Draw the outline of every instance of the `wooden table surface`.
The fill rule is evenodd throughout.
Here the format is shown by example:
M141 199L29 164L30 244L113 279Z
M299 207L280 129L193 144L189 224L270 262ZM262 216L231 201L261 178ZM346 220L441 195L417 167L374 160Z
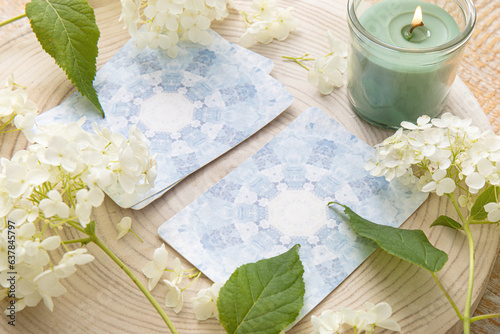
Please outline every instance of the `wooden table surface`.
M371 128L348 113L335 114L331 104L346 108L345 93L339 93L339 98L322 98L312 89L306 88L306 93L300 94L306 79L299 67L294 68L279 64L272 74L287 85L298 101L293 108L278 120L243 144L239 151L228 154L182 183L167 195L144 210L136 212L121 209L109 200L95 214L96 221L115 221L125 214L133 217L137 226L141 220L154 222L137 228L140 235L149 242L142 244L131 238L121 244L114 241L115 231L111 224L102 231L103 237L126 261L140 277L140 269L151 258L153 250L161 244L155 230L164 220L180 210L257 150L295 117L310 101L308 95L313 96L320 108L328 112L358 136L373 145L387 135L386 131ZM114 264L102 256L97 256L95 261L64 282L69 291L63 296L55 299L55 311L52 315L43 305L21 312L26 314L19 318L20 329L7 328L8 332L28 333L64 333L78 329L98 333L105 329L109 332L158 332L162 327L161 321L126 276L113 268ZM370 297L387 296L385 300L394 302L395 316L403 326L403 333L426 333L458 332L453 313L448 310L433 319L432 313L449 307L424 272L384 254L378 249L342 287L340 292L336 292L311 313L318 314L323 310L340 306L359 306ZM496 0L477 0L478 17L476 29L469 43L458 75L474 95L495 131L500 133L500 11L500 2ZM51 108L60 103L73 89L64 76L36 44L26 18L0 29L0 56L2 60L1 81L7 76L8 66L16 66L10 69L20 73L19 78L43 111ZM478 279L479 291L475 291L475 300L480 301L475 315L500 311L500 261L497 250L478 244L478 266L485 272ZM127 39L118 22L119 10L116 1L95 0L90 2L95 9L102 34L98 67L102 66ZM349 284L358 284L375 266L381 275L398 271L401 279L412 284L423 282L420 289L438 299L409 310L398 304L399 299L384 291L390 286L399 284L390 276L384 282L364 282L362 287L349 291ZM319 42L300 38L316 36L305 31L294 33L289 41L267 46L256 46L254 50L279 62L280 51L296 56L317 49L326 48L326 40ZM312 22L316 12L337 20L343 17L344 5L318 0L292 3L298 10L296 15ZM192 320L191 305L187 303L187 311L177 315L169 312L181 332L221 332L221 326L215 321L205 322L201 328ZM433 220L437 210L450 210L444 202L433 197L431 205L429 200L405 223L404 227L417 228ZM231 41L235 41L245 28L233 9L229 18L214 28ZM0 21L22 13L26 0L0 0ZM27 144L21 136L0 137L0 155L7 158L15 150L21 149ZM458 295L466 282L463 270L443 270L445 275L456 275L454 279L444 279L450 286L451 293ZM473 324L473 333L500 333L500 319L478 321ZM481 229L477 235L480 240L498 244L498 230ZM289 332L295 333L311 332L309 315ZM439 233L422 226L433 242L443 237ZM345 31L345 22L332 25L336 34ZM195 290L210 284L206 279L194 285ZM243 1L235 1L238 9L249 5ZM481 262L481 257L487 253L490 264ZM488 278L491 262L495 262L489 283ZM22 61L16 62L13 57L26 54ZM474 121L481 123L481 117L473 113ZM0 320L0 328L6 329L6 320ZM451 104L452 109L460 111L460 104ZM332 301L333 296L344 303L338 305ZM412 303L418 303L426 299L421 296ZM90 247L92 253L97 254L100 250ZM158 292L154 295L160 300L164 298ZM494 234L492 241L484 234ZM352 297L353 292L366 294ZM329 9L321 12L316 7ZM482 299L479 295L486 286ZM43 79L34 76L45 74ZM93 296L89 298L85 294L90 292ZM463 246L457 253L463 253Z

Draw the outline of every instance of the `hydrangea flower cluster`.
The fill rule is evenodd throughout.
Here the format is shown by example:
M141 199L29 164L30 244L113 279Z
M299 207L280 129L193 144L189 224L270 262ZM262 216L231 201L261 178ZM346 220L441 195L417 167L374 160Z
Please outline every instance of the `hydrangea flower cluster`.
M192 42L207 45L211 43L211 36L207 30L213 20L222 20L229 14L227 6L231 4L231 0L121 0L122 8L122 14L120 19L124 22L125 26L128 30L131 37L135 38L137 47L142 48L147 46L153 49L160 48L166 50L169 57L175 58L178 53L178 49L177 45L180 40L188 40ZM144 29L137 30L138 24L144 24Z
M76 272L76 266L88 263L94 259L83 247L70 251L66 245L77 241L61 241L60 230L71 227L84 231L85 226L90 222L92 209L101 205L104 199L103 189L112 186L125 190L125 200L133 198L138 191L143 191L152 187L156 173L156 165L149 152L144 135L137 128L131 127L129 139L105 128L99 130L96 125L93 134L82 130L84 119L70 124L52 124L38 128L31 145L25 150L17 151L10 160L2 158L0 162L2 170L0 174L0 282L2 299L6 296L10 286L10 272L17 271L16 310L36 306L42 299L49 309L53 310L52 297L58 297L66 291L60 281ZM62 248L65 252L61 260L55 262L53 254Z
M318 87L321 94L327 95L333 92L334 88L338 88L343 86L343 74L347 67L347 45L335 37L331 31L328 31L327 33L330 50L331 51L328 55L321 57L316 57L315 60L314 67L308 72L308 82Z
M393 331L400 332L401 328L397 322L389 318L392 314L392 308L386 302L382 302L376 305L367 302L365 305L367 310L358 310L358 311L342 308L338 311L335 312L331 310L324 311L319 317L314 315L310 318L314 328L314 334L328 334L339 333L345 329L352 327L355 333L362 333L363 331L367 333L373 333L375 327L379 327Z
M4 89L0 89L0 131L13 124L17 129L22 131L28 141L33 142L34 133L32 129L34 125L34 120L37 113L38 113L36 104L32 101L28 99L26 91L16 84L15 85L13 75L11 74L7 81ZM5 132L9 132L12 130L2 131Z
M283 56L284 59L293 60L308 71L308 82L317 87L321 94L327 95L333 92L334 88L342 87L344 83L343 74L347 67L347 45L343 42L335 37L331 31L327 31L327 35L330 49L330 53L321 57L310 57L308 53L301 57L293 57ZM306 67L303 62L315 60L313 68Z
M182 310L183 304L183 291L187 289L202 274L199 271L194 274L185 274L188 270L184 269L178 257L175 258L171 269L167 269L168 263L168 252L165 247L165 244L154 250L153 260L148 262L143 269L143 273L148 279L148 288L150 291L155 288L161 278L166 271L170 272L170 279L163 279L163 283L167 286L167 293L165 299L165 306L173 308L174 312L178 313ZM184 276L191 278L196 277L185 287L180 289L179 285L183 280Z
M398 129L395 134L376 146L375 158L368 161L365 167L373 176L383 176L389 181L395 178L402 177L408 182L416 183L421 191L435 193L440 196L453 193L463 182L468 194L459 196L459 203L470 208L472 204L472 196L488 185L500 186L500 137L489 131L482 133L479 129L471 124L471 119L462 119L449 113L445 113L439 118L431 119L427 116L420 117L415 125L409 122L401 122L402 128ZM494 203L484 208L492 214L488 217L492 222L500 220L500 210L497 217L498 203Z
M252 13L241 12L248 29L241 37L239 43L242 46L247 48L251 47L258 42L264 44L269 44L275 39L282 41L288 37L290 32L296 29L299 24L299 20L292 16L293 7L289 7L285 9L280 9L276 7L276 0L255 0L251 5Z

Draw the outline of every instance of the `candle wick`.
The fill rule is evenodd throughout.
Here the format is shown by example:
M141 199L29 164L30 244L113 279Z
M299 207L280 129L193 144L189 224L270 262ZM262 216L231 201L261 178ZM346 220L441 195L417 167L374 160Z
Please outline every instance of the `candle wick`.
M415 28L419 26L424 26L423 22L418 23L420 24L413 25L411 29L409 31L409 38L413 37L412 36L412 33Z

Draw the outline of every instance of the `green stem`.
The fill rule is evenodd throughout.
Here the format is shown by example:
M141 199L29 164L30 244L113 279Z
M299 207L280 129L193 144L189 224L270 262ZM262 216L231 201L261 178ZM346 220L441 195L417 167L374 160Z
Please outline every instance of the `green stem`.
M466 303L464 313L463 323L464 329L464 334L470 334L471 316L471 308L474 279L475 254L473 237L469 227L469 223L468 221L464 224L463 228L466 234L468 240L469 248L469 279L467 293Z
M72 221L66 221L66 223L83 233L87 234L85 230L83 229L79 223Z
M14 129L8 130L0 132L0 134L12 133L13 132L20 131L20 129L16 128Z
M434 279L438 285L441 290L444 294L454 309L460 319L463 320L463 316L454 302L447 292L444 288L434 272L431 272L432 275Z
M498 313L494 314L489 314L478 316L471 318L471 322L473 322L479 320L492 318L496 317L500 317L500 314Z
M135 232L130 229L129 228L129 232L136 236L141 242L144 242L142 238L138 236Z
M22 14L7 20L2 22L0 22L0 27L4 26L5 25L9 24L25 17L26 17L26 13Z
M13 116L6 122L2 125L0 126L0 130L1 130L10 124L10 123L15 117L15 115Z
M304 68L308 71L311 69L309 68L303 64L300 60L305 60L305 61L309 60L313 60L316 58L303 58L306 56L300 57L295 57L283 56L281 57L288 60L292 60Z
M68 240L62 241L63 244L80 243L87 243L93 241L91 238L80 238L82 239L78 239Z
M248 17L248 13L247 13L243 11L242 10L241 14L243 18L244 22L248 29L251 25L251 22L250 24Z
M456 201L454 196L452 192L451 194L446 194L449 199L450 199L456 210L463 224L464 222L465 224L466 220L463 215L459 207L457 202Z
M199 271L195 278L184 288L180 291L182 292L188 288L200 277L201 273L201 271Z
M93 242L99 247L120 267L132 280L146 297L150 302L165 322L170 330L172 334L178 334L178 333L172 322L170 320L167 315L158 303L151 294L146 288L138 279L134 274L114 253L103 243L94 235L89 235Z
M472 220L471 219L470 224L499 224L498 220L497 222L485 221L486 220L480 221L476 220Z

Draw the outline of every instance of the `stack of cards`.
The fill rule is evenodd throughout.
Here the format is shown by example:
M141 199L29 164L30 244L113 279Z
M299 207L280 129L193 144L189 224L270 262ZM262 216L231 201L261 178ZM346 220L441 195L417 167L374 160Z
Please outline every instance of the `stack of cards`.
M157 177L154 188L145 194L140 194L132 209L142 208L160 196L181 180L234 147L262 128L287 108L294 101L283 85L269 75L273 65L272 61L226 40L211 30L213 43L207 46L181 41L177 58L171 60L163 50L137 49L133 41L129 42L98 71L94 84L106 116L103 120L95 108L77 92L60 105L38 116L36 122L40 125L52 122L73 122L86 115L86 130L91 130L93 122L127 136L130 125L136 124L149 140L149 146L152 154L157 154ZM109 188L106 193L121 206L121 193Z
M361 264L376 249L376 244L356 236L343 216L341 207L329 208L326 203L334 201L347 205L361 216L376 223L398 227L424 202L428 195L411 186L404 186L396 182L389 183L382 177L372 177L364 169L365 162L373 155L374 149L358 139L339 124L318 109L308 109L265 146L199 198L159 227L159 233L162 238L214 282L225 282L234 270L241 265L281 254L296 244L301 244L299 255L305 268L304 277L306 289L304 306L297 321L311 310Z

